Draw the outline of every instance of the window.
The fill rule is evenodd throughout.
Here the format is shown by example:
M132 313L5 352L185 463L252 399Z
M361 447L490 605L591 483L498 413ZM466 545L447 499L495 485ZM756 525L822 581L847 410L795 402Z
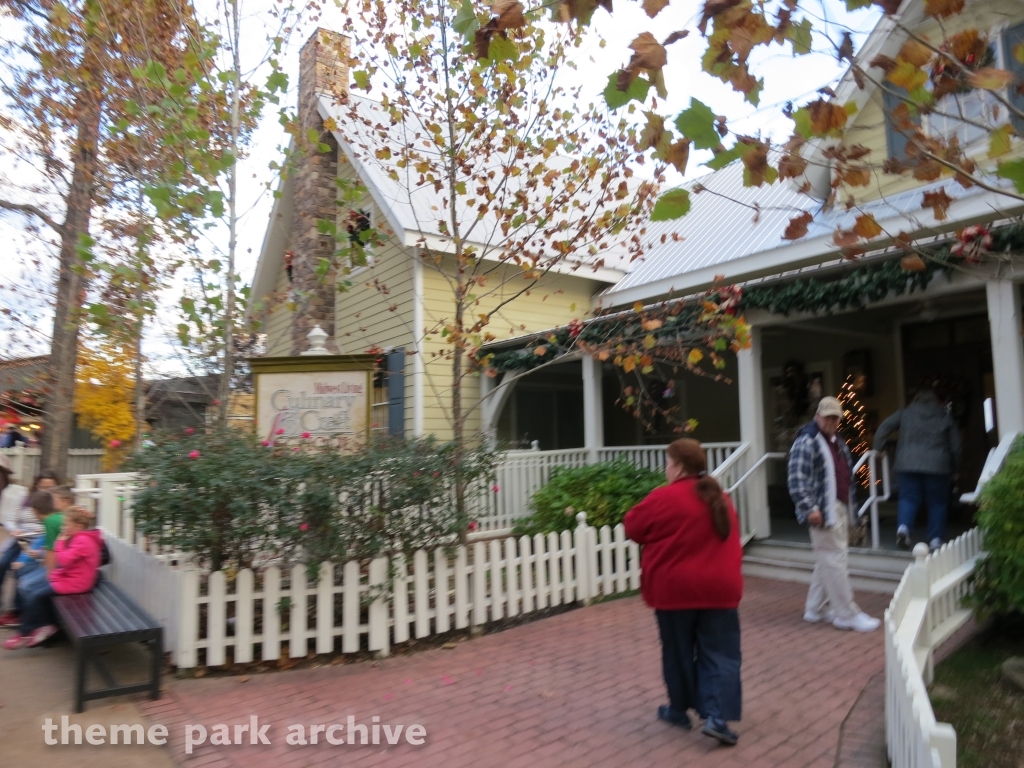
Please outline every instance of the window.
M403 348L385 353L381 367L374 374L371 410L371 433L375 436L387 435L400 437L404 435L405 384L404 379L404 371L405 353Z
M1001 41L1005 68L1014 74L1016 82L1020 82L1024 77L1024 65L1014 56L1014 49L1024 42L1024 23L1003 30ZM1008 95L1008 100L1014 108L1024 113L1024 96L1011 84ZM1024 134L1024 119L1015 115L1011 115L1011 121L1015 130L1019 134Z
M907 93L904 89L886 83L885 88L882 93L883 97L883 104L888 152L890 158L903 162L907 162L907 147L909 140L907 134L898 129L892 116L897 107L904 103ZM920 115L911 113L911 120L914 125L920 125Z
M934 113L929 114L927 128L929 134L948 142L955 137L962 148L987 140L990 130L984 126L995 127L1006 122L1006 110L999 102L994 94L988 91L975 89L965 93L953 93L936 100ZM995 67L999 64L999 46L995 42L989 46ZM982 125L974 125L964 120L974 121Z

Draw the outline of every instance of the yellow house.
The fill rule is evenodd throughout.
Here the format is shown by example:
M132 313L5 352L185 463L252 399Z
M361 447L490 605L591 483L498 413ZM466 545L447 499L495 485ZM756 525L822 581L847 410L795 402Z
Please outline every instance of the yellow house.
M366 123L390 121L377 102L348 93L347 37L319 29L302 48L298 111L304 135L311 127L331 150L302 158L280 184L255 276L251 297L261 306L268 356L295 355L305 350L304 335L317 323L331 336L327 347L338 353L379 352L384 360L374 393L373 428L381 434L451 437L452 351L442 329L453 320L455 303L450 280L456 269L449 242L438 229L436 210L441 197L433 188L400 183L387 164L367 152ZM556 264L541 280L529 280L518 267L493 255L487 295L473 311L474 315L503 305L486 330L497 339L524 336L589 316L595 296L622 277L624 270L608 266L614 258L608 256L597 266L581 262ZM317 229L317 220L332 219L344 228L355 214L381 234L382 242L366 249L366 265L340 271L328 286L311 279L318 259L331 257L336 244ZM465 426L468 434L480 429L480 376L474 373L462 379L464 409L473 409ZM361 190L359 198L337 203L342 188ZM365 122L353 121L347 109L354 108L369 116ZM553 385L536 396L555 399L557 386ZM470 243L497 255L492 242Z

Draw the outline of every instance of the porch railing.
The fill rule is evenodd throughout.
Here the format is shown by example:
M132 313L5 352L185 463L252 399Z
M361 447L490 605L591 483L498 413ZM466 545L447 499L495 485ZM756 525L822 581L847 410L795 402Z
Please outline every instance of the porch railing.
M477 536L508 535L517 521L530 515L529 501L533 494L549 481L552 470L558 467L581 467L590 463L591 452L585 448L547 451L535 450L508 451L496 471L496 480L490 493L477 493L468 503L478 527ZM611 461L624 456L637 466L652 469L661 469L665 466L666 445L604 447L595 450L597 462ZM708 459L708 471L715 473L740 446L739 442L704 444ZM728 470L735 473L736 467L729 464Z
M7 456L11 463L15 478L14 482L28 487L43 468L41 464L41 448L20 446L12 448L0 448L0 454ZM68 453L67 475L68 481L73 483L75 478L80 474L97 473L101 471L104 449L70 449Z

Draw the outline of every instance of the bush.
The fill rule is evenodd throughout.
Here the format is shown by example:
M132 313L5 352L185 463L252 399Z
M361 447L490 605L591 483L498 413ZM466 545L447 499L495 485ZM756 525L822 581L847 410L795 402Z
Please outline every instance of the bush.
M625 514L652 490L665 482L663 471L638 468L626 458L574 468L561 467L553 469L549 482L535 493L529 502L534 514L518 522L515 532L523 534L558 532L576 527L575 513L586 512L588 524L597 527L608 525L613 526L621 522ZM567 508L573 509L570 513L566 513Z
M272 560L284 564L303 562L315 569L321 561L339 562L405 553L446 544L468 524L468 515L457 509L454 490L459 467L463 483L478 483L492 476L496 455L483 449L468 450L458 463L456 445L429 439L377 441L358 453L342 455L333 447L304 440L265 445L250 433L230 427L158 438L156 444L134 455L130 466L145 478L132 506L137 529L157 544L192 553L196 562L213 570L258 567Z
M981 496L977 522L983 533L985 554L976 570L974 578L975 590L972 602L982 615L994 614L1004 615L1024 612L1024 449L1020 445L1008 455L1001 471L986 484Z

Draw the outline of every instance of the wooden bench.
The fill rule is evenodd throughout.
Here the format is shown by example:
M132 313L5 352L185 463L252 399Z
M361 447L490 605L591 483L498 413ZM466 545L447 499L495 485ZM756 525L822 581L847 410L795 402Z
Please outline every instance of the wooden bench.
M163 627L118 588L103 579L90 593L54 596L53 603L59 621L72 643L75 651L75 713L82 713L85 701L117 695L149 691L153 700L158 699L160 694L160 672L163 659ZM145 642L150 644L151 656L151 679L145 683L126 685L117 684L97 653L99 649L132 642ZM86 667L91 660L107 687L90 691L85 690Z

